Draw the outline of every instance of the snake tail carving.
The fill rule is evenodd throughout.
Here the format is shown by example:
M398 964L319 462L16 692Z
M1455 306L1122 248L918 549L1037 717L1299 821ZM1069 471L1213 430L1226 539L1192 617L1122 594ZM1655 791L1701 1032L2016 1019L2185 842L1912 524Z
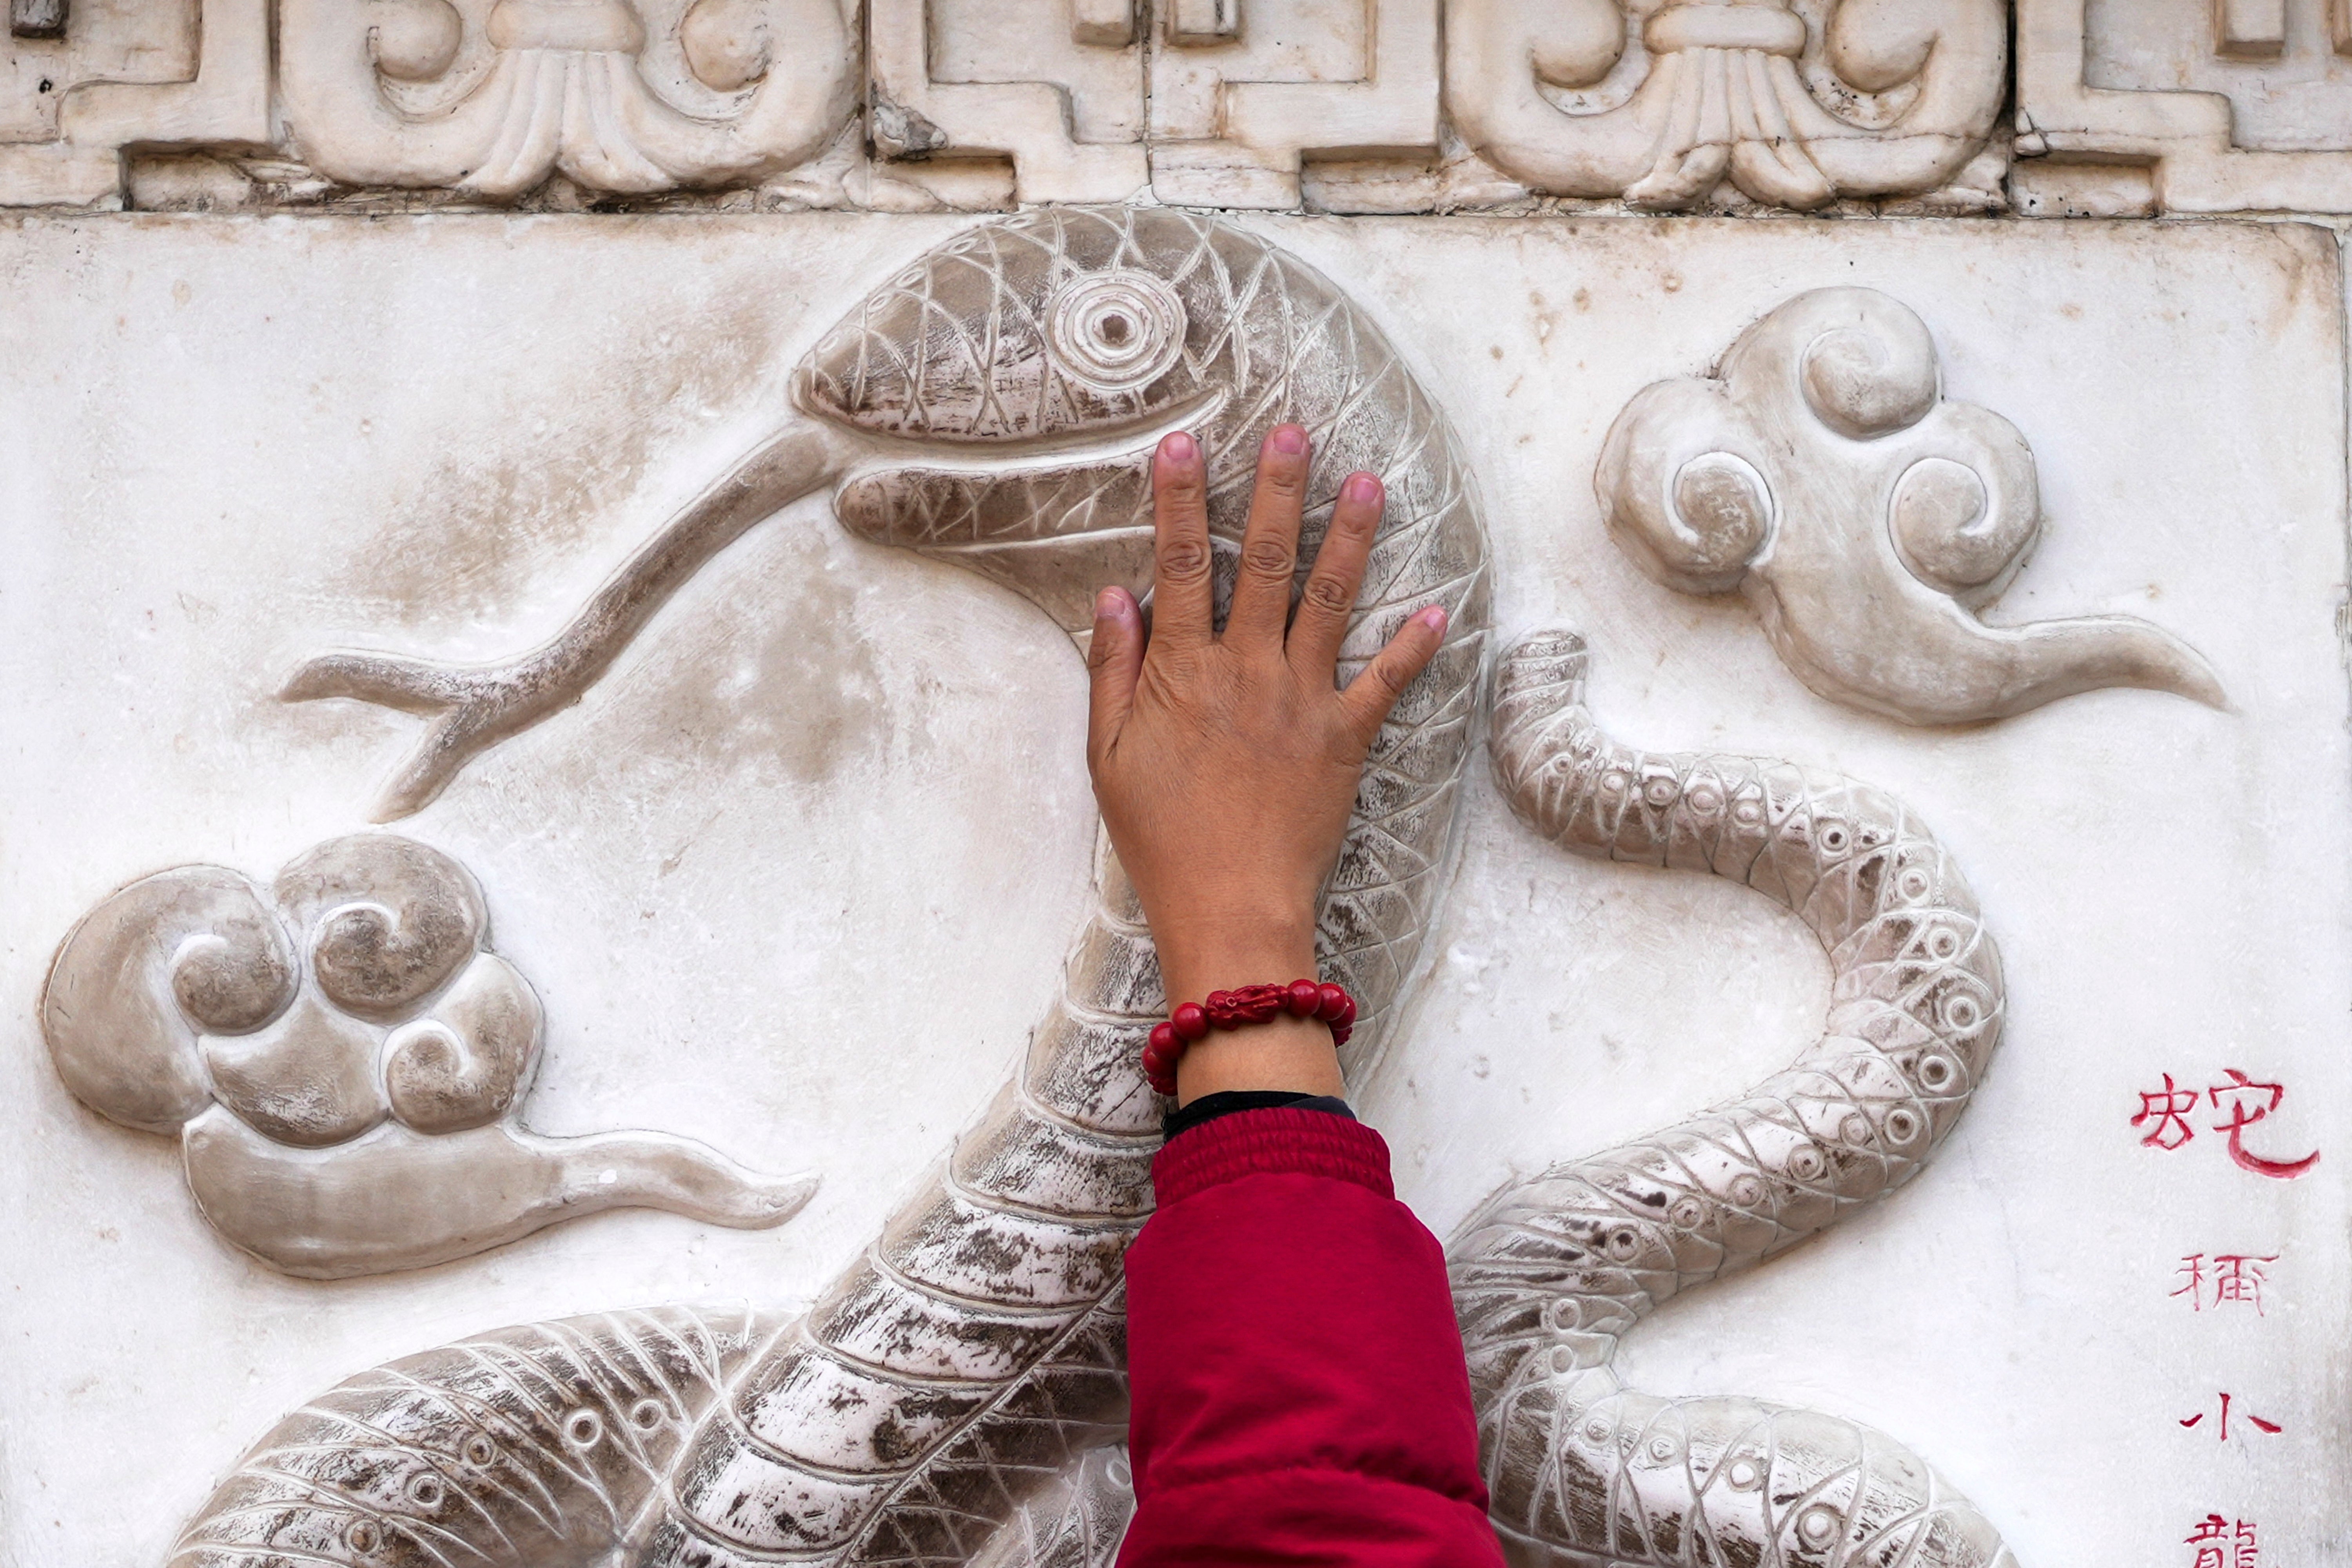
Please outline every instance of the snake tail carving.
M1947 851L1903 805L1870 785L1769 760L1634 751L1605 737L1582 701L1588 654L1580 637L1550 631L1526 639L1497 666L1491 744L1496 778L1520 819L1564 848L1595 858L1726 876L1775 900L1801 918L1827 951L1833 974L1826 1031L1791 1065L1739 1098L1640 1141L1559 1166L1502 1190L1466 1222L1448 1251L1457 1309L1465 1329L1496 1522L1517 1562L1589 1568L1789 1568L1824 1563L1941 1568L2015 1568L2014 1558L1981 1513L1894 1439L1847 1419L1737 1397L1662 1398L1627 1388L1611 1365L1621 1339L1666 1300L1773 1256L1898 1187L1919 1172L1967 1108L2000 1039L2005 1005L1998 954L1969 889Z
M520 1327L361 1374L297 1415L246 1458L183 1534L174 1568L730 1568L756 1564L1106 1563L1128 1515L1121 1253L1146 1216L1160 1105L1140 1076L1139 1050L1164 1004L1150 941L1116 858L1103 855L1098 896L1019 1071L875 1239L804 1314L743 1320L686 1366L667 1349L688 1320L659 1312ZM1389 1031L1426 944L1472 742L1489 618L1486 542L1457 437L1374 323L1333 283L1256 236L1175 209L1052 209L972 227L884 282L799 367L794 394L809 421L786 428L675 517L555 639L504 666L462 668L375 652L328 655L297 674L289 697L361 699L429 716L426 733L390 804L410 811L445 786L470 756L571 701L695 571L789 500L829 481L841 521L866 538L960 565L1006 585L1081 636L1093 587L1150 582L1149 451L1160 432L1181 422L1208 456L1214 545L1229 582L1261 439L1276 422L1297 421L1317 442L1302 551L1312 555L1347 473L1378 472L1390 498L1341 662L1352 673L1409 615L1435 603L1451 613L1446 643L1380 731L1318 922L1318 961L1363 1006L1349 1066L1360 1073Z

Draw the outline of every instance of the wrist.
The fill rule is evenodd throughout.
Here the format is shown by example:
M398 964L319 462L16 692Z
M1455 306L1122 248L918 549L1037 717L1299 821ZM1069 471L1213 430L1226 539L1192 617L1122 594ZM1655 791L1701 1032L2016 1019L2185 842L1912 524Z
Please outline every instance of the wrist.
M1202 1002L1210 992L1258 984L1281 984L1302 977L1317 978L1314 917L1307 913L1152 925L1165 995L1171 1007L1184 1001Z
M1186 1047L1178 1063L1176 1100L1181 1107L1206 1094L1233 1090L1280 1090L1317 1095L1343 1095L1345 1089L1329 1026L1315 1018L1284 1015L1260 1025L1213 1031ZM1165 998L1171 1010L1182 1002L1204 1003L1210 993L1261 984L1285 984L1299 978L1318 978L1312 917L1311 913L1249 921L1223 921L1172 929L1158 942Z

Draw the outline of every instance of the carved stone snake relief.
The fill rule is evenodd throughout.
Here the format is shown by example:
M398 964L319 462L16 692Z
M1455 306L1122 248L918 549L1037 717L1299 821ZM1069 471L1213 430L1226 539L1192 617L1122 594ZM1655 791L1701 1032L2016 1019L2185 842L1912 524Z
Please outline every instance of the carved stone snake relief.
M60 1078L82 1103L124 1126L181 1137L186 1180L206 1218L230 1242L286 1273L325 1279L429 1266L492 1248L560 1221L629 1205L666 1209L712 1224L751 1229L783 1223L814 1194L814 1177L761 1177L689 1139L629 1131L555 1139L530 1131L518 1119L542 1047L542 1008L522 974L489 948L483 895L465 869L441 852L393 834L361 834L316 845L287 866L267 891L225 867L179 866L120 889L82 919L63 942L42 994L42 1027Z
M1100 895L1021 1070L921 1189L809 1311L787 1321L667 1310L514 1328L363 1374L288 1417L223 1484L176 1548L176 1563L961 1563L1030 1541L1073 1552L1117 1539L1125 1493L1110 1460L1083 1457L1121 1438L1125 1412L1119 1257L1146 1215L1160 1110L1137 1065L1143 1037L1164 1006L1149 939L1117 865L1105 856ZM1318 443L1303 552L1312 554L1340 479L1360 467L1382 474L1391 499L1341 665L1351 675L1406 616L1433 602L1450 610L1448 641L1380 733L1319 924L1319 960L1362 1004L1351 1066L1377 1052L1428 932L1472 734L1488 621L1486 545L1455 437L1374 325L1328 280L1247 233L1168 209L1055 210L973 228L887 282L814 352L798 374L797 400L823 424L786 431L672 521L554 642L500 670L457 669L362 654L314 662L295 682L298 696L360 695L442 715L394 793L395 807L428 798L469 753L572 699L696 566L791 498L841 478L835 510L858 532L962 564L1007 583L1076 629L1100 581L1149 584L1148 453L1160 432L1180 421L1199 435L1211 465L1213 530L1229 579L1261 437L1277 421L1301 422Z
M1566 849L1596 858L1725 876L1764 894L1801 918L1827 952L1833 973L1826 1030L1791 1066L1733 1100L1636 1142L1557 1166L1501 1191L1463 1225L1449 1250L1455 1304L1465 1330L1496 1524L1521 1562L1666 1568L1828 1564L2015 1568L1997 1531L1974 1507L1894 1440L1851 1421L1737 1397L1663 1398L1626 1389L1610 1364L1623 1336L1666 1300L1786 1250L1916 1176L1969 1105L2003 1030L2004 994L1998 954L1966 882L1944 848L1901 803L1867 784L1780 762L1711 754L1641 752L1607 739L1583 705L1586 648L1572 633L1527 638L1497 667L1491 745L1496 779L1521 820Z
M798 1317L669 1308L509 1328L362 1373L289 1415L247 1456L181 1537L174 1568L793 1563L1106 1564L1128 1511L1119 1255L1146 1215L1159 1111L1137 1058L1162 999L1148 935L1115 860L1103 856L1099 899L1019 1073L858 1259ZM1257 237L1171 208L1057 209L982 225L937 248L878 289L813 352L794 384L813 425L787 429L685 510L551 643L494 669L345 653L307 666L289 697L359 697L431 716L426 740L393 785L391 810L415 809L479 750L572 700L694 570L785 501L829 483L848 527L1000 580L1082 637L1094 586L1149 584L1149 447L1171 426L1196 430L1211 459L1213 531L1228 582L1260 436L1295 418L1317 441L1303 552L1311 558L1339 478L1357 467L1381 473L1391 500L1342 664L1350 675L1406 615L1434 602L1452 612L1447 643L1380 734L1319 924L1319 959L1365 1005L1347 1067L1360 1080L1390 1034L1427 939L1473 732L1489 626L1487 548L1463 455L1444 419L1370 320L1331 283ZM1643 758L1607 747L1575 705L1571 646L1540 640L1506 667L1496 756L1525 815L1571 848L1737 876L1795 910L1832 949L1840 977L1827 1040L1740 1105L1507 1191L1469 1226L1453 1253L1501 1529L1522 1561L1584 1565L1857 1563L2013 1568L1996 1538L1916 1459L1850 1424L1735 1401L1653 1402L1618 1388L1608 1368L1615 1340L1656 1301L1819 1229L1916 1172L1965 1106L2000 1025L1998 970L1956 871L1901 807L1873 791L1771 763Z

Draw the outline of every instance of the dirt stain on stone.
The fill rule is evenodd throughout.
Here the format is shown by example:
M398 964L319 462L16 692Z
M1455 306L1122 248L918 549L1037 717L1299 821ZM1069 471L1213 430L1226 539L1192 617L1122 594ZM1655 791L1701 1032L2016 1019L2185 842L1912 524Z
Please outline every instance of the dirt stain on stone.
M795 326L772 300L756 292L710 302L683 323L655 311L613 329L620 342L562 397L541 400L537 417L514 417L488 386L423 470L383 490L375 531L360 542L325 585L388 626L444 626L510 613L541 567L620 526L632 542L653 534L682 495L646 504L637 497L646 468L664 456L656 443L690 437L692 429L657 411L674 408L724 408L739 403L745 388L773 366L779 339Z
M738 564L723 589L663 616L649 628L647 658L622 677L613 707L600 717L587 767L619 751L693 772L735 778L780 780L802 786L824 784L858 758L879 758L893 729L888 697L873 645L856 629L857 583L813 540L792 538L765 542L756 559ZM772 521L763 529L802 530L832 522L814 512ZM724 574L733 563L724 558L706 571Z

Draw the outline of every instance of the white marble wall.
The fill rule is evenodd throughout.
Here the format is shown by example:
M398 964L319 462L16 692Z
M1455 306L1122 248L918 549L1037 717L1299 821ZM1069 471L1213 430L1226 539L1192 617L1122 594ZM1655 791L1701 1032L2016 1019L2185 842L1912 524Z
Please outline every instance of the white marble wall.
M800 1306L862 1249L1019 1060L1091 899L1079 664L1046 616L980 577L849 535L819 494L791 503L698 576L582 702L494 749L400 831L454 858L480 887L495 952L544 1008L536 1083L481 1135L647 1130L716 1150L728 1183L812 1173L822 1184L730 1229L688 1201L597 1215L596 1169L509 1240L460 1215L469 1257L317 1280L253 1256L253 1231L289 1235L282 1185L232 1213L164 1136L107 1121L63 1057L52 965L75 922L135 878L205 864L256 881L369 819L420 721L359 704L278 700L302 659L335 646L488 660L549 637L651 531L787 417L790 367L877 279L993 213L1076 202L1218 210L1325 270L1384 328L1462 437L1493 539L1497 631L1569 625L1591 638L1598 721L1639 745L1768 754L1866 780L1924 816L1971 881L2007 970L2007 1037L1987 1086L1918 1181L1756 1272L1671 1304L1617 1360L1645 1390L1752 1394L1875 1426L1927 1458L1999 1525L2022 1565L2352 1565L2352 1245L2344 1218L2352 1154L2352 681L2347 681L2346 218L2352 214L2352 3L2337 0L14 0L1 53L0 268L0 1565L152 1568L219 1479L281 1414L361 1368L499 1325L652 1301ZM1728 881L1572 859L1514 818L1477 756L1432 961L1360 1100L1397 1150L1401 1193L1444 1235L1499 1184L1669 1123L1782 1067L1821 1031L1830 969L1796 920ZM1983 722L1933 723L1961 683L1918 649L2082 615L2136 616L2202 658L2227 706L2147 689L2087 689ZM1828 430L1812 373L1740 383L1734 342L1802 294L1866 288L1915 312L1933 354L1927 402L1867 432ZM2022 518L2017 575L1888 577L1895 474L1944 440L1990 500L1921 503L1956 559ZM2177 1150L2147 1144L2143 1094L2224 1086L2231 1068L2286 1090L2243 1149L2319 1163L2291 1177L2232 1162L2209 1093ZM1668 555L1764 517L1738 592L1694 595L1639 548L1649 493ZM1672 455L1625 481L1609 431L1645 395L1642 440ZM2220 1257L2265 1258L2262 1304L2214 1299ZM1678 488L1696 452L1734 477L1705 512ZM1914 353L1876 314L1853 374Z
M275 686L309 652L342 643L484 658L542 637L668 510L774 424L790 363L877 277L968 219L562 217L33 219L7 231L0 342L8 769L0 1175L10 1247L0 1399L0 1555L14 1564L155 1564L216 1477L285 1409L362 1366L496 1324L656 1300L802 1300L858 1247L1019 1057L1083 904L1089 844L1076 658L1043 616L973 576L849 539L814 499L770 521L697 581L584 703L495 752L403 830L457 857L486 889L494 942L545 1001L547 1060L525 1113L545 1131L651 1125L824 1183L807 1212L777 1230L729 1231L650 1212L578 1220L467 1262L331 1284L288 1279L219 1240L187 1195L170 1144L77 1106L44 1052L33 1004L60 936L113 887L163 866L207 860L262 876L315 841L354 830L415 721L349 704L282 704ZM1674 1307L1633 1338L1622 1368L1648 1389L1753 1394L1873 1423L1923 1452L1999 1522L2023 1563L2191 1563L2184 1535L2210 1511L2254 1521L2273 1563L2342 1560L2352 1121L2341 1035L2352 995L2352 787L2338 617L2345 584L2341 271L2333 236L2308 227L1289 220L1259 228L1333 276L1388 328L1466 440L1494 536L1500 629L1573 625L1591 638L1601 721L1641 744L1777 754L1870 780L1926 816L1974 882L2009 973L2009 1039L1978 1102L1919 1182L1814 1245ZM1942 356L1944 392L2012 420L2037 458L2048 533L1989 622L2123 612L2162 623L2212 661L2231 710L2146 691L2092 691L1987 727L1914 729L1815 697L1775 655L1739 601L1688 598L1645 578L1602 529L1591 479L1609 423L1645 384L1705 371L1744 328L1798 291L1832 283L1880 289L1918 311ZM1363 1105L1397 1148L1402 1193L1443 1233L1499 1182L1664 1123L1769 1072L1821 1029L1825 968L1801 927L1756 895L1707 878L1575 861L1517 826L1480 775L1430 978ZM2234 1168L2215 1132L2163 1153L2129 1120L2164 1073L2201 1089L2233 1066L2289 1090L2249 1147L2323 1161L2292 1182ZM2263 1311L2171 1297L2187 1255L2271 1255Z

